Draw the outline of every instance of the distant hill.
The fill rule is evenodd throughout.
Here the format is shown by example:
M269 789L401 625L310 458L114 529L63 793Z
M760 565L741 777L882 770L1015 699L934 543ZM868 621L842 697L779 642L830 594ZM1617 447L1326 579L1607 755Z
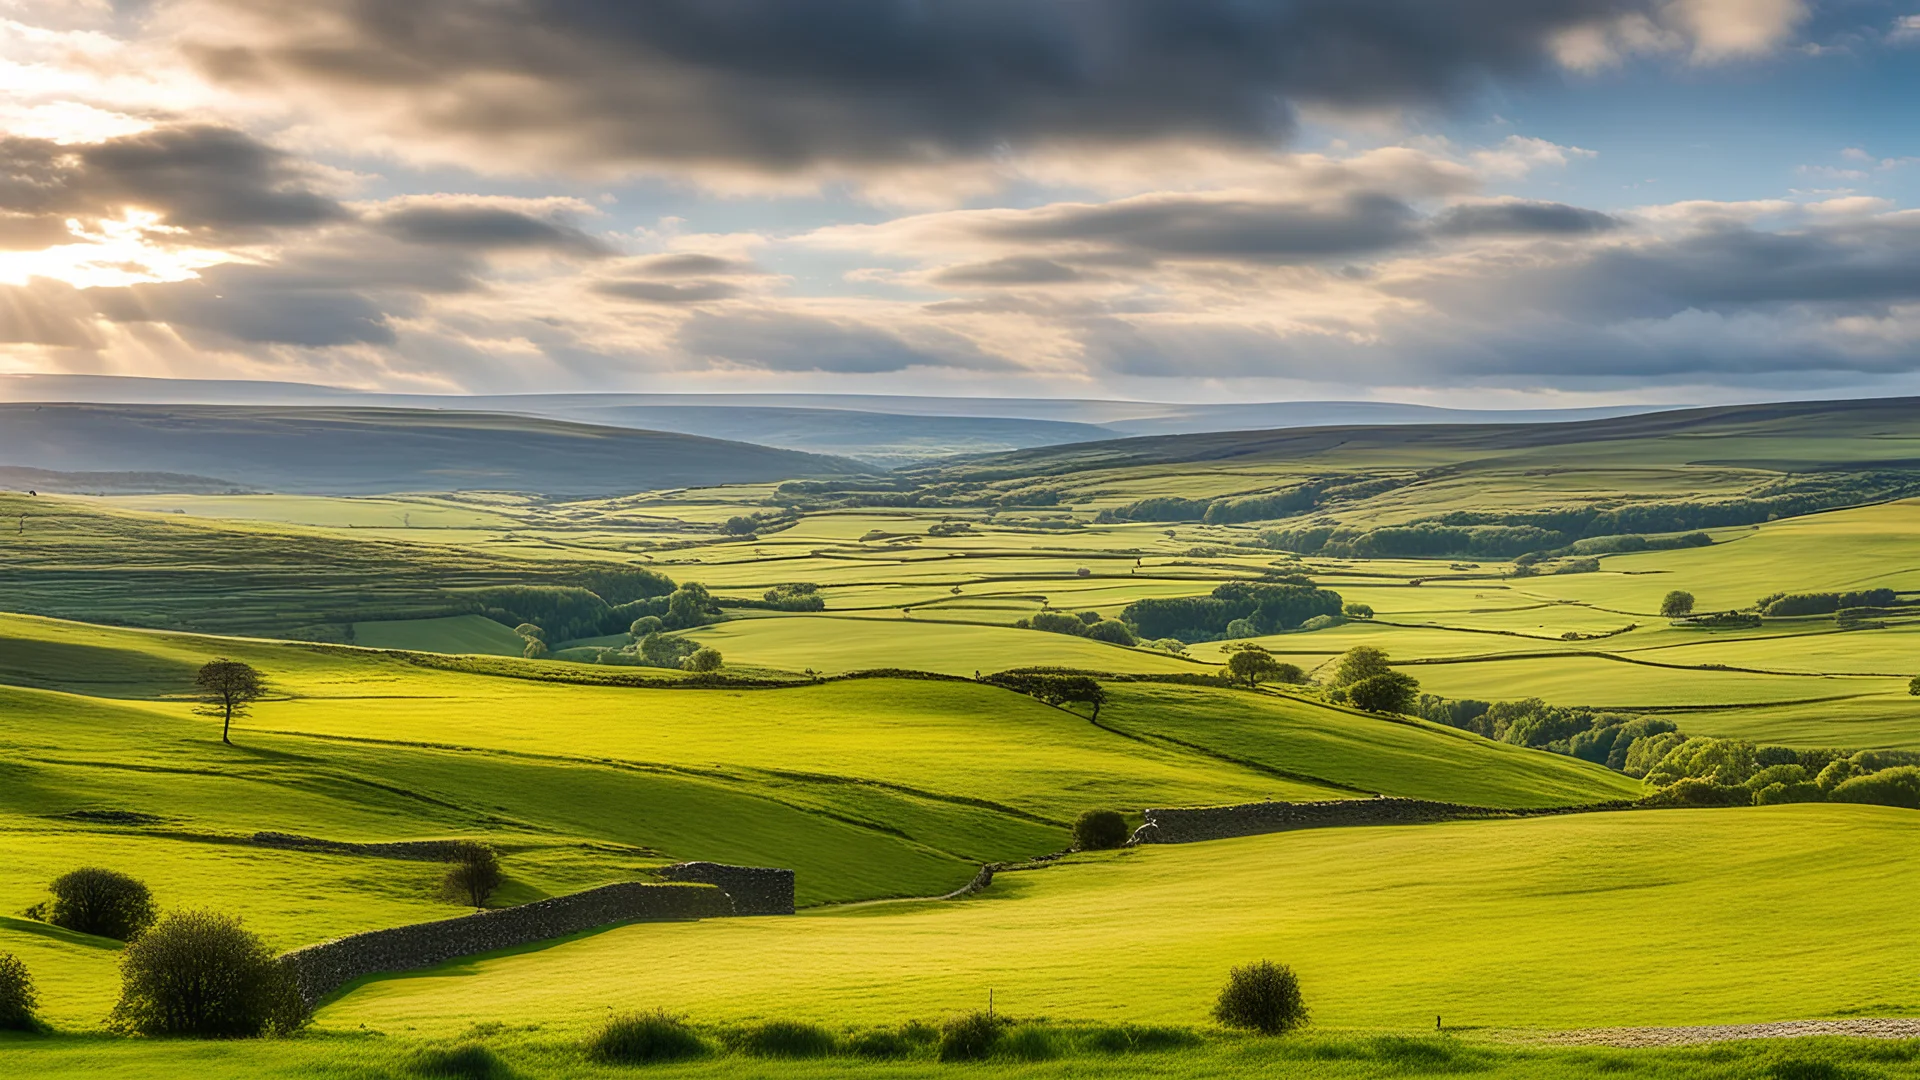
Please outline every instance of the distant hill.
M951 455L1001 452L1038 446L1112 439L1122 436L1353 424L1562 422L1649 411L1653 406L1620 406L1582 409L1460 410L1391 402L1308 401L1231 404L1189 404L1083 399L952 397L833 394L691 394L593 393L472 396L376 393L305 384L238 380L180 380L80 375L0 375L0 401L76 401L151 404L321 405L499 412L605 425L677 432L853 458L889 468Z
M1863 400L1794 402L1675 410L1563 423L1375 425L1350 425L1151 436L1030 449L932 464L909 472L920 479L1064 474L1084 471L1209 462L1366 463L1402 466L1433 466L1495 461L1512 464L1515 455L1607 443L1606 457L1614 464L1711 464L1790 472L1848 469L1920 469L1920 397Z
M855 474L873 471L856 461L697 436L476 412L378 408L47 403L0 405L0 466L63 472L160 472L190 474L197 484L217 476L222 490L235 485L285 492L355 494L432 490L516 490L558 495L614 494L664 488Z
M180 473L130 471L104 472L60 472L41 469L0 466L0 490L14 490L103 495L124 495L157 493L180 494L220 494L243 493L252 490L228 480Z

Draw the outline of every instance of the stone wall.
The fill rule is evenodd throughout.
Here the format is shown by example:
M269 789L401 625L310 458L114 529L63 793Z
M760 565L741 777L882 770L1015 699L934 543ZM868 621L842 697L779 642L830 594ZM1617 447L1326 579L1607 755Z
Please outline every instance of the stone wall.
M737 915L762 915L793 914L795 910L795 871L786 869L743 867L706 862L688 862L666 867L659 873L668 881L703 883L719 887L732 899Z
M1461 819L1536 816L1597 810L1628 809L1632 804L1624 802L1590 806L1528 810L1505 810L1402 798L1378 797L1368 799L1338 800L1315 802L1267 802L1210 807L1145 810L1145 823L1133 834L1132 843L1186 843L1316 827L1415 824Z
M275 832L257 832L250 839L254 845L281 849L346 854L416 861L450 862L459 840L433 840L368 843L335 841Z
M437 921L366 932L298 949L283 955L280 961L292 967L303 998L312 1005L352 980L368 975L420 969L462 957L514 947L617 923L652 920L681 920L735 915L736 907L726 891L703 884L648 884L631 882L614 884L523 905Z

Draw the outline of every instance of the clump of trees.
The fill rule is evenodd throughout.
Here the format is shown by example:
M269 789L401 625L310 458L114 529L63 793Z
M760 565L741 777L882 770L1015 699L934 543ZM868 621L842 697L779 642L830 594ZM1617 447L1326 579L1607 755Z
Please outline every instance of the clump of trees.
M267 691L266 681L260 672L244 662L223 658L216 658L203 665L195 675L200 704L197 710L203 715L219 717L223 722L222 742L231 745L230 732L233 720L245 716L251 708Z
M1277 661L1265 649L1255 645L1236 646L1229 656L1226 667L1228 679L1255 689L1261 682L1276 682L1290 684L1300 684L1306 681L1306 674L1298 665Z
M1870 590L1830 593L1771 594L1758 600L1755 605L1761 615L1771 617L1786 617L1831 614L1850 608L1884 608L1897 604L1897 594L1891 589L1879 588Z
M1082 850L1106 850L1120 847L1127 842L1129 834L1124 817L1120 812L1111 810L1088 810L1079 815L1072 827L1074 846Z
M1129 646L1137 645L1137 639L1132 628L1122 621L1106 618L1096 611L1085 611L1076 615L1047 610L1015 622L1016 627L1083 637L1114 644Z
M292 1033L311 1018L290 970L279 962L263 940L243 927L238 918L208 911L183 911L169 914L129 946L121 958L123 989L109 1021L115 1029L143 1035L227 1038Z
M448 897L481 909L496 890L504 883L504 872L497 851L491 846L477 841L463 840L454 844L447 860L450 864L443 880L443 890Z
M37 906L29 912L53 925L78 932L130 942L136 940L152 926L160 912L148 887L141 881L118 871L97 867L84 867L64 873L49 885L50 902Z
M762 600L770 607L776 610L795 612L817 612L825 609L825 601L816 584L800 582L780 585L766 591Z
M1233 968L1216 1002L1213 1012L1214 1018L1225 1026L1255 1031L1265 1035L1281 1035L1305 1025L1311 1018L1296 976L1289 966L1263 960L1252 964Z
M1091 705L1093 720L1097 721L1101 707L1106 703L1107 695L1098 681L1089 676L1032 669L1016 669L988 675L981 681L1033 697L1047 704L1060 707L1070 704Z
M1340 617L1344 603L1338 593L1316 587L1304 577L1276 582L1227 582L1216 587L1209 595L1201 597L1155 598L1136 601L1124 608L1121 619L1135 628L1137 634L1150 638L1174 637L1187 642L1209 641L1229 637L1229 625L1241 620L1248 624L1239 631L1252 630L1254 636L1293 630L1317 616Z
M723 657L720 651L714 648L703 646L696 649L688 655L683 663L683 669L699 673L709 673L719 670L723 665Z

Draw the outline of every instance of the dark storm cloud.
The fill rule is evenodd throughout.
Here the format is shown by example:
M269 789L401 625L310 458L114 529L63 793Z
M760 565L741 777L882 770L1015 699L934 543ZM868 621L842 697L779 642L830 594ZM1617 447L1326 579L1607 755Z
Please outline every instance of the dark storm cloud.
M1605 231L1620 227L1621 222L1604 213L1558 203L1511 201L1504 202L1455 206L1438 215L1433 222L1433 232L1442 236L1514 235L1575 235Z
M926 333L922 341L913 341L891 330L855 322L784 312L760 311L723 315L698 311L681 326L676 341L688 353L767 370L869 374L900 371L915 366L980 368L1004 366L960 337L937 331Z
M142 208L159 214L163 224L193 231L203 239L242 236L270 229L310 227L349 217L339 202L315 190L310 168L303 162L234 129L206 124L160 128L97 143L69 146L46 140L12 137L0 140L0 210L10 212L13 229L46 231L69 216L94 219L116 217L124 208Z
M543 250L593 257L611 254L609 247L573 226L514 210L491 205L413 205L381 215L372 224L389 234L412 243L484 250Z
M1662 19L1666 0L1180 0L498 0L417 0L209 1L246 12L249 31L188 47L205 73L226 83L373 102L411 134L448 136L476 144L521 137L551 145L577 161L730 164L779 173L818 165L941 161L1056 140L1123 143L1172 137L1263 144L1291 132L1295 106L1444 106L1492 80L1529 75L1551 64L1551 42L1567 30L1636 14Z

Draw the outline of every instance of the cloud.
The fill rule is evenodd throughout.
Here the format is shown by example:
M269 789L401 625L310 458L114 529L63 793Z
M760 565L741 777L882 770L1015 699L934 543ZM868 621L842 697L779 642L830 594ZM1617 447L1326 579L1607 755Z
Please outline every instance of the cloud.
M562 219L563 209L578 208L571 200L492 200L451 196L399 200L397 205L374 216L371 224L395 238L411 243L486 251L543 251L593 258L612 254L612 248ZM518 204L532 204L532 212Z
M696 312L680 328L676 343L688 353L744 367L777 371L870 374L902 371L914 367L998 368L1006 366L958 335L935 329L908 334L856 320L768 310L724 314Z
M699 281L685 284L642 280L614 280L598 282L591 287L592 291L601 295L642 302L665 304L685 304L728 299L740 295L740 287L731 283L718 281Z
M1494 80L1525 78L1559 62L1590 68L1636 51L1675 50L1702 62L1765 51L1785 39L1804 12L1800 0L1411 0L1293 0L1287 3L1030 0L506 0L418 0L392 5L349 0L178 0L168 8L195 63L208 78L250 94L271 93L394 138L396 149L486 168L528 160L578 167L651 167L780 175L947 164L1060 145L1121 146L1170 140L1270 148L1293 131L1297 108L1422 109L1448 106Z
M1436 235L1453 237L1502 235L1573 235L1611 230L1623 224L1617 219L1604 213L1558 203L1517 200L1503 200L1492 202L1463 204L1452 207L1437 215L1433 223L1433 231Z
M1082 271L1052 260L1035 256L1008 256L1000 259L943 268L932 275L930 281L939 285L966 287L982 286L997 287L1019 285L1060 284L1085 280L1086 276Z

